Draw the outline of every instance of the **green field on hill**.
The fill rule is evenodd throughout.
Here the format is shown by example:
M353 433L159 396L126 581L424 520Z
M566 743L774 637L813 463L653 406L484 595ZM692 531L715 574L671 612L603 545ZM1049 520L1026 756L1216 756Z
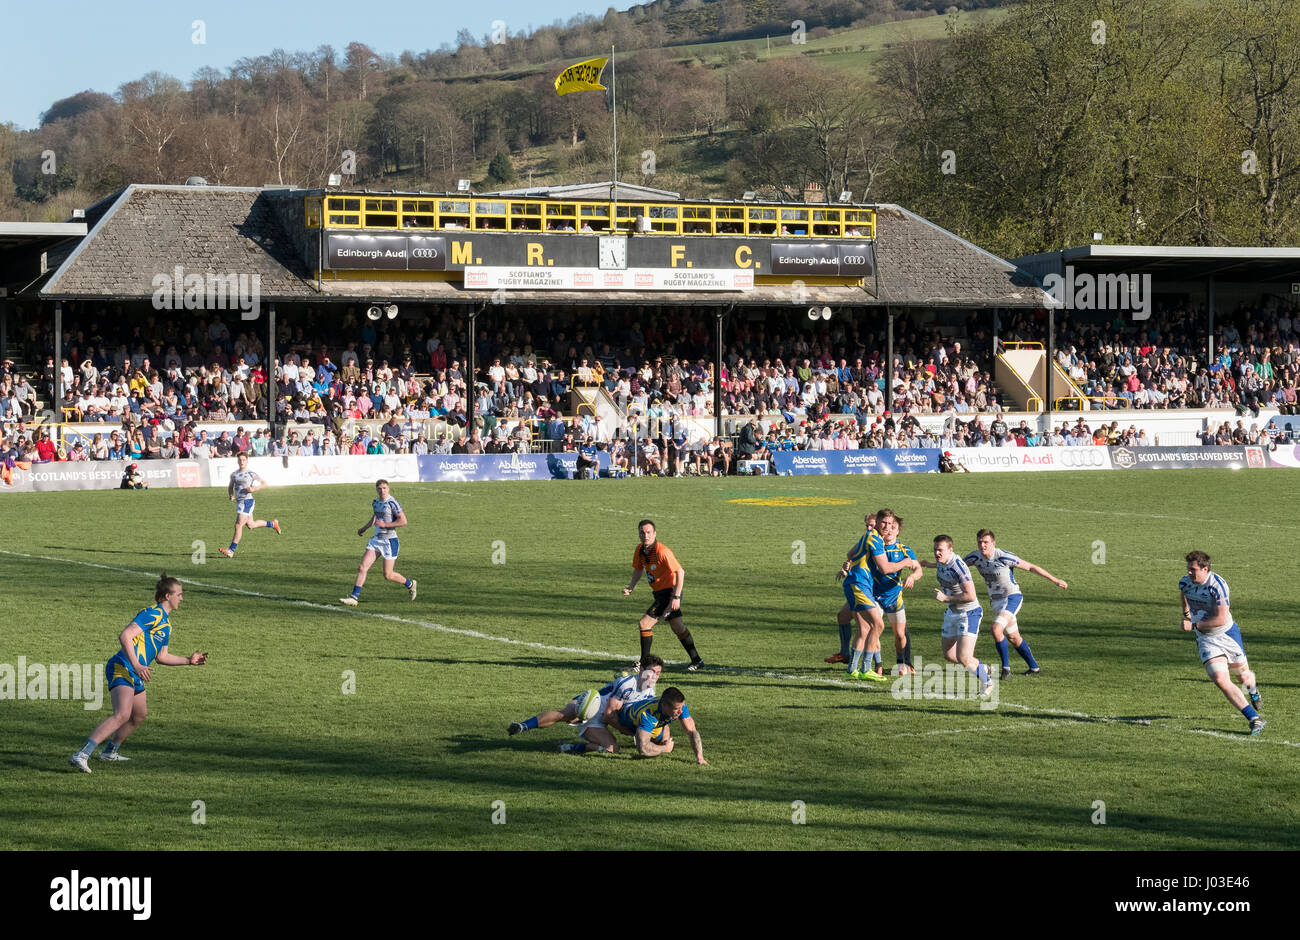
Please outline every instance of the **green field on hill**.
M1298 606L1286 572L1295 566L1299 497L1287 472L1203 471L885 476L393 485L409 518L397 570L419 580L418 600L372 574L358 609L341 606L365 543L354 532L367 519L373 490L361 485L262 490L256 514L279 519L285 533L250 532L234 561L220 556L234 513L222 490L3 495L3 573L8 601L0 664L102 664L162 570L185 579L185 602L173 616L173 653L210 652L205 668L156 668L148 690L150 716L122 750L130 763L91 761L92 775L75 772L66 758L108 712L66 700L0 698L0 819L9 849L587 849L637 844L654 849L1191 849L1300 847L1294 634ZM1069 581L1068 592L1025 572L1022 627L1044 669L1040 677L1015 676L998 686L996 709L970 699L902 698L891 687L855 682L821 660L838 647L833 615L843 601L834 572L862 530L862 515L885 505L905 519L903 538L925 558L935 533L950 533L965 552L982 526L996 530L999 544ZM683 612L709 670L693 675L666 625L656 629L656 652L673 661L659 687L681 687L702 734L708 766L697 766L681 731L674 754L569 757L556 751L573 734L562 726L507 738L506 726L605 682L638 654L636 619L651 600L644 583L625 599L638 520L648 515L687 571ZM1192 640L1180 631L1177 584L1189 549L1204 548L1229 586L1270 724L1257 739L1204 675ZM941 612L930 573L906 598L915 653L937 663ZM986 616L976 655L996 661Z

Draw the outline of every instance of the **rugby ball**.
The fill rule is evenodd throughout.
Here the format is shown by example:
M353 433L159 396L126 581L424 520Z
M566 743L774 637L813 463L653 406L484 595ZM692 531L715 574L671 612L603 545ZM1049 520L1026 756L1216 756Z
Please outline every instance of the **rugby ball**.
M598 716L601 706L601 696L599 690L591 688L578 697L577 719L584 722L590 721Z

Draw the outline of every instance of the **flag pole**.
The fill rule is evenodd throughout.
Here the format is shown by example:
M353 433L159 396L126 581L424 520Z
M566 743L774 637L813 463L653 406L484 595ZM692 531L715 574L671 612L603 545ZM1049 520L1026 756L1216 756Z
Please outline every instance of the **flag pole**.
M615 48L612 43L611 48L611 63L612 77L611 81L613 106L612 110L613 116L613 161L611 181L611 198L614 208L614 214L610 221L610 230L615 232L617 224L617 198L616 194L617 174L617 94Z

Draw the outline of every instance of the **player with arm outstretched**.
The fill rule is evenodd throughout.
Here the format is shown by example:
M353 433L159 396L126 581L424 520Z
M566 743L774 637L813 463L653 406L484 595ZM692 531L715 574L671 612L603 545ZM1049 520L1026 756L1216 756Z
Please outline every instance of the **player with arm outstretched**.
M112 738L98 757L103 760L128 761L118 749L147 716L146 683L151 680L150 663L172 666L206 664L208 657L202 650L185 657L169 653L170 629L169 615L179 607L183 597L183 589L180 581L163 573L155 587L155 605L141 610L118 636L121 648L105 663L105 676L110 692L113 714L100 723L79 749L69 757L69 764L86 773L91 773L87 760L105 738Z
M994 533L988 529L981 529L977 534L977 549L967 554L964 559L967 565L977 569L985 580L994 614L993 635L1001 661L1001 679L1010 678L1009 645L1014 646L1029 668L1025 675L1039 675L1040 667L1019 631L1018 614L1023 604L1023 593L1013 574L1016 569L1031 571L1052 582L1063 590L1068 588L1068 584L1044 569L1009 552L997 548Z
M239 546L243 529L271 528L278 534L282 534L278 520L257 520L253 518L255 502L253 494L265 486L264 480L255 472L248 469L248 454L240 453L237 458L238 469L231 474L228 489L229 499L237 502L237 513L232 541L229 546L220 548L220 554L232 559Z
M1187 573L1179 582L1182 617L1182 631L1195 631L1200 658L1208 674L1232 705L1238 709L1248 721L1251 735L1258 735L1267 724L1257 711L1261 701L1254 672L1250 670L1240 629L1231 615L1229 590L1224 578L1210 571L1210 555L1198 550L1186 554ZM1241 681L1245 694L1233 684L1233 677Z
M376 484L377 498L372 501L372 516L356 533L361 537L373 524L375 533L368 543L359 566L355 583L351 595L339 599L347 606L357 606L369 569L377 558L382 558L384 575L386 580L402 584L408 591L410 600L414 601L417 596L417 582L395 571L395 562L398 556L399 544L396 529L407 525L408 521L399 503L390 497L389 481L381 479Z

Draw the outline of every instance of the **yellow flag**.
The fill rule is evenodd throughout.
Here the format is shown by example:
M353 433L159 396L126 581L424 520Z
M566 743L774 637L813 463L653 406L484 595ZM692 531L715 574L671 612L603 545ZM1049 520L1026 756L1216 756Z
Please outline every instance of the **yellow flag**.
M574 64L565 69L555 80L554 85L558 95L563 95L573 92L585 90L606 90L599 82L600 77L609 57L599 57Z

